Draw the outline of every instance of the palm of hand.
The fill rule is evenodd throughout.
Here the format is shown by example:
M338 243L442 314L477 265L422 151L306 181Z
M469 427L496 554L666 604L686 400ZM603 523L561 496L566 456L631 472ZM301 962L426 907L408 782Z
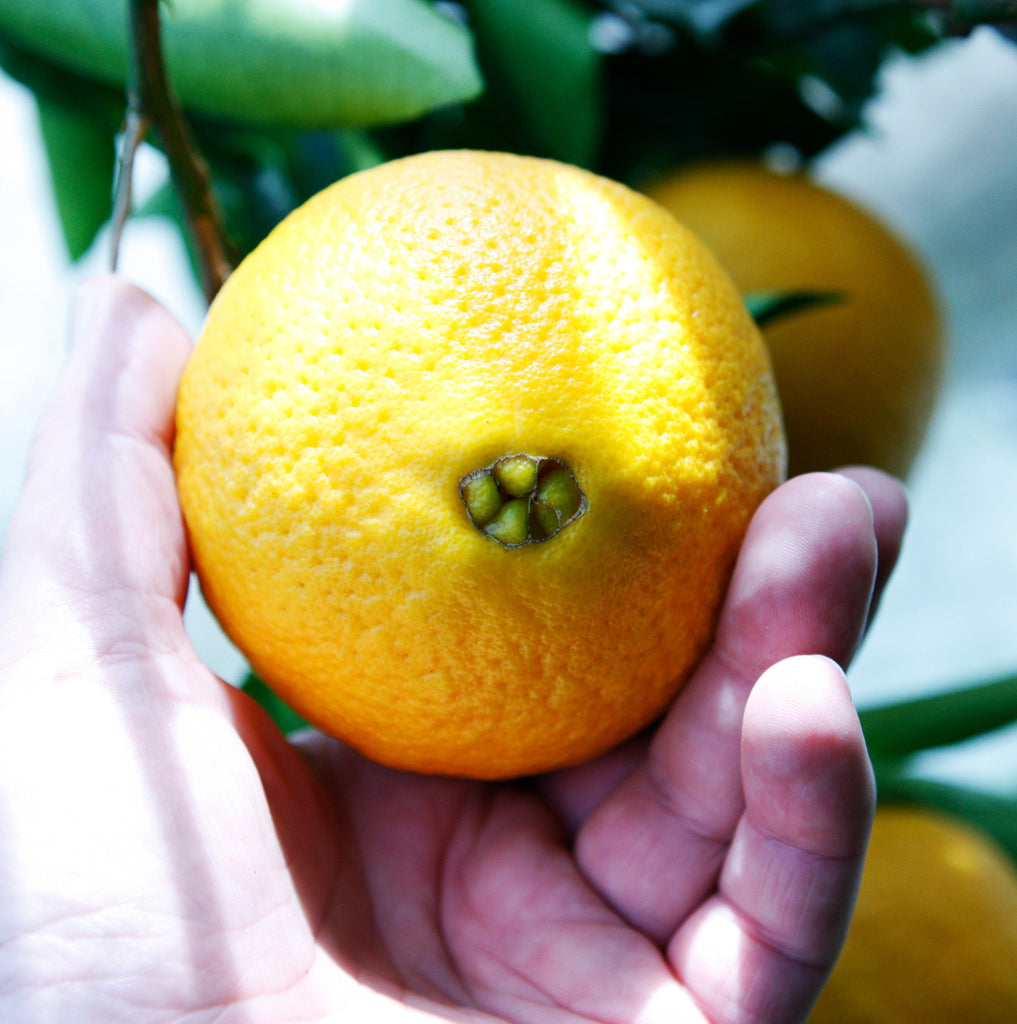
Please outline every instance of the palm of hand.
M876 519L858 488L841 477L806 477L779 490L755 517L711 652L655 736L643 738L591 765L522 785L495 786L404 775L371 764L321 736L289 745L250 701L206 672L188 646L180 615L188 569L167 455L172 389L155 381L174 380L188 347L179 330L140 294L108 283L90 314L98 341L71 362L60 417L46 438L76 436L91 461L76 465L71 453L36 456L0 584L6 676L1 685L0 780L29 780L2 793L0 835L8 877L0 871L0 1005L27 1008L25 1019L131 1020L558 1021L652 1022L801 1019L840 946L871 810L871 783L856 720L839 669L823 659L780 659L817 653L847 664L863 630L876 568L876 539L892 557L900 532L899 497L885 479L862 473ZM120 347L123 366L96 367L100 346L129 329L141 339ZM57 500L71 501L75 527L56 536L44 514ZM25 725L44 721L49 729L46 745Z

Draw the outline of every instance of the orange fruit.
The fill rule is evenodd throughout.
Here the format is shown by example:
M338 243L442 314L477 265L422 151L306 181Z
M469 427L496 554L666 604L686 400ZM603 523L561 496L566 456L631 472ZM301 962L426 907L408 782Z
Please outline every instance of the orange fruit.
M792 313L764 326L784 413L790 475L852 464L870 464L905 478L922 443L934 406L942 374L943 348L940 314L932 283L913 253L867 210L798 173L782 174L756 163L732 161L693 166L656 182L647 191L710 245L743 294L800 290L838 293L841 301Z
M732 284L705 248L658 205L619 184L555 162L494 153L445 150L402 159L340 180L288 217L232 275L211 308L179 392L175 461L194 561L208 604L260 677L303 717L379 761L402 768L488 778L517 776L584 761L639 730L663 711L706 647L737 549L754 509L782 476L784 439L765 345Z
M877 811L855 916L840 959L811 1016L810 1024L1009 1024L1017 1014L1017 867L992 840L959 820L922 807L886 805Z

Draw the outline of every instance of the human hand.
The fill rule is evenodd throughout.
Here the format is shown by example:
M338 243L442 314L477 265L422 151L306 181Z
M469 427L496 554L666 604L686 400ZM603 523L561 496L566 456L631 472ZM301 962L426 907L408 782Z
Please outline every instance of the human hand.
M873 779L843 674L900 543L905 505L897 483L872 470L797 478L762 505L746 538L712 648L660 727L588 765L528 782L493 785L401 774L371 763L318 733L288 743L254 701L208 672L191 649L182 620L189 564L169 457L175 387L191 344L180 327L149 297L113 277L88 284L77 299L72 356L39 430L0 568L0 1019L11 1024L331 1021L403 1024L434 1022L778 1022L803 1020L838 952L850 913L872 813Z

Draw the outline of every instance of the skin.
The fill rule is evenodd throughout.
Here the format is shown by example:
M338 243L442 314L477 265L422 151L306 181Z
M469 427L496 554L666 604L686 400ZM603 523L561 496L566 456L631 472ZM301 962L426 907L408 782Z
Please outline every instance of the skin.
M373 764L319 734L288 743L255 703L204 668L189 644L181 617L190 568L169 458L175 385L191 344L182 328L148 296L114 277L89 282L76 298L69 363L41 423L0 568L0 1020L19 1022L351 1022L405 1024L441 1021L635 1024L804 1020L836 957L850 916L873 811L873 778L844 674L898 550L906 513L903 492L893 479L868 469L800 477L781 487L759 509L742 550L712 649L660 727L589 765L522 784L486 784L399 774Z

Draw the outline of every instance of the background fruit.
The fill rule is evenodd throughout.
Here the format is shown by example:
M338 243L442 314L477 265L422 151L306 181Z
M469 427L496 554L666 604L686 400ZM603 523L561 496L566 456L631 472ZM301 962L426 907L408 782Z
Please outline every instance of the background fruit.
M695 167L659 181L649 192L709 244L744 294L773 290L813 290L843 293L844 301L795 313L766 326L764 333L770 347L787 429L790 474L860 463L874 465L903 477L908 473L926 430L940 381L942 357L940 318L931 286L911 252L865 210L798 174L781 174L751 162L718 162Z
M877 812L857 908L842 956L809 1021L814 1024L1011 1024L1017 1011L1017 869L1005 854L979 832L953 818L919 807L886 805Z
M740 538L757 503L780 480L785 447L765 346L727 277L700 243L653 202L614 182L550 161L496 154L438 151L387 164L340 181L289 217L231 277L215 302L180 389L176 450L180 492L197 567L209 604L258 673L305 717L384 762L424 770L493 777L528 773L586 759L642 727L662 711L706 645ZM464 476L520 451L569 468L587 501L583 513L545 542L506 549L473 525L459 494Z

